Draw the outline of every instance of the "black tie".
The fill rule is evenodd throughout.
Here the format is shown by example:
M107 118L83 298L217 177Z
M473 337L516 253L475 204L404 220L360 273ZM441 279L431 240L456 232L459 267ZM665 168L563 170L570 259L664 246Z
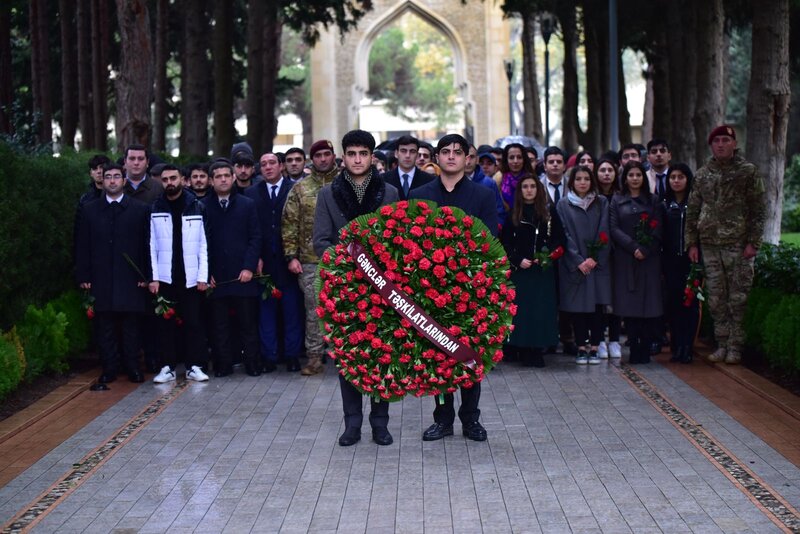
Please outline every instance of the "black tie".
M661 174L656 174L656 194L661 197L664 193L665 186L664 181L666 176L666 172Z
M277 185L272 185L271 188L271 199L274 200L275 200L276 196L276 193Z
M560 184L553 184L554 190L555 188L554 197L554 204L558 204L559 201L561 196L560 191Z
M220 199L220 205L224 212L225 211L227 210L228 203L228 199Z
M404 196L407 197L409 192L410 187L409 180L409 175L407 174L403 174L402 176L403 180L403 184L402 185L404 193Z

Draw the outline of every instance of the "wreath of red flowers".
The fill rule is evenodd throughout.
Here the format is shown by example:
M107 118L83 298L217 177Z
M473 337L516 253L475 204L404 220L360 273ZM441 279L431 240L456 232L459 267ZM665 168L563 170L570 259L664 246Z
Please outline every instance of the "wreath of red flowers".
M413 200L385 206L373 213L356 218L341 230L339 243L325 251L319 264L316 285L319 297L317 310L331 355L341 374L361 392L377 399L396 401L408 395L420 396L452 393L459 387L469 388L481 380L503 358L502 345L512 328L515 292L509 280L509 264L502 246L483 223L457 208L439 207L434 202ZM473 361L459 361L452 352L433 342L420 331L426 323L428 334L432 323L439 323L445 336L475 356ZM396 287L402 298L396 292L390 300L381 295L382 280ZM358 263L351 254L353 242L364 247ZM367 256L373 269L366 271L361 268ZM417 309L433 321L428 323L413 312Z

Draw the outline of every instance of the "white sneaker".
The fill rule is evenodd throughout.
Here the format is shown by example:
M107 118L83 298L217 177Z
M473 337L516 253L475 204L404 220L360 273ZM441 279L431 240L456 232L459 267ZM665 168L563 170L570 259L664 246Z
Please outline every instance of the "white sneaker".
M204 373L200 367L193 365L190 369L186 371L186 379L200 382L204 382L209 380L209 376Z
M154 377L153 382L161 384L176 380L176 376L174 371L169 366L165 366L160 370L159 374Z
M599 343L598 348L597 354L600 359L608 359L609 356L608 349L607 345L605 341Z
M610 357L616 359L621 358L622 354L620 343L616 341L611 341L608 346L608 353Z

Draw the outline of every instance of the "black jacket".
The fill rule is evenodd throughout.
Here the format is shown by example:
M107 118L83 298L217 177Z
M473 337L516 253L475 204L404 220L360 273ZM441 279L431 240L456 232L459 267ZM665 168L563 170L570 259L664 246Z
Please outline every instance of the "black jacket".
M564 231L559 217L554 206L550 205L550 223L537 218L532 222L521 220L519 225L514 226L511 215L507 216L502 228L500 239L506 251L510 263L515 267L519 267L520 262L524 259L533 259L533 252L541 252L545 247L551 252L564 243Z
M217 283L224 282L238 278L241 271L246 269L256 273L262 240L261 231L255 203L252 199L240 194L231 194L227 208L224 212L215 193L210 193L202 201L206 209L208 244L209 274ZM218 286L213 292L211 298L218 298L231 296L240 297L256 296L260 294L260 287L257 282L252 281L245 284L234 282Z
M282 212L288 193L294 184L291 180L284 178L274 201L270 197L270 185L265 181L250 187L245 191L244 195L250 198L255 202L257 214L259 218L262 241L260 256L264 264L263 271L270 275L274 283L279 287L287 285L296 275L289 272L285 256L282 237Z
M487 188L472 181L463 176L451 193L446 191L439 178L410 192L409 198L416 199L427 199L435 202L440 206L447 206L458 207L471 216L480 218L489 229L493 236L497 236L499 223L495 202L494 194Z
M151 276L149 245L149 224L150 210L147 206L124 195L119 203L109 204L103 195L81 207L76 238L76 279L78 283L91 283L91 293L95 300L94 307L96 311L145 312L147 304L147 290L138 286L138 282L150 282ZM135 268L124 258L126 253L131 259Z
M395 169L385 172L382 176L383 180L387 183L394 186L398 191L400 200L407 200L408 198L405 194L402 186L401 173L400 168L396 167ZM410 192L433 181L437 176L425 172L419 169L415 169L414 176L409 191L409 195L410 197Z

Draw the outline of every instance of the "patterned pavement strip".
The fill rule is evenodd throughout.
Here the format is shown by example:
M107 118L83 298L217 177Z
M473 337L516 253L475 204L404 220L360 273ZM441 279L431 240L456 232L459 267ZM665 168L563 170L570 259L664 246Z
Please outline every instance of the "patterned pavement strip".
M653 385L632 367L628 365L622 365L620 369L623 376L665 417L699 449L719 469L778 526L786 532L800 532L800 514L773 489L758 477L727 449L690 417L678 408Z
M63 477L44 492L7 523L3 527L2 533L7 534L27 531L37 524L39 520L85 481L101 466L127 443L146 425L150 422L169 404L186 390L189 382L185 381L177 384L166 393L154 401L129 421L112 436L100 446L73 465L73 469L65 473Z

